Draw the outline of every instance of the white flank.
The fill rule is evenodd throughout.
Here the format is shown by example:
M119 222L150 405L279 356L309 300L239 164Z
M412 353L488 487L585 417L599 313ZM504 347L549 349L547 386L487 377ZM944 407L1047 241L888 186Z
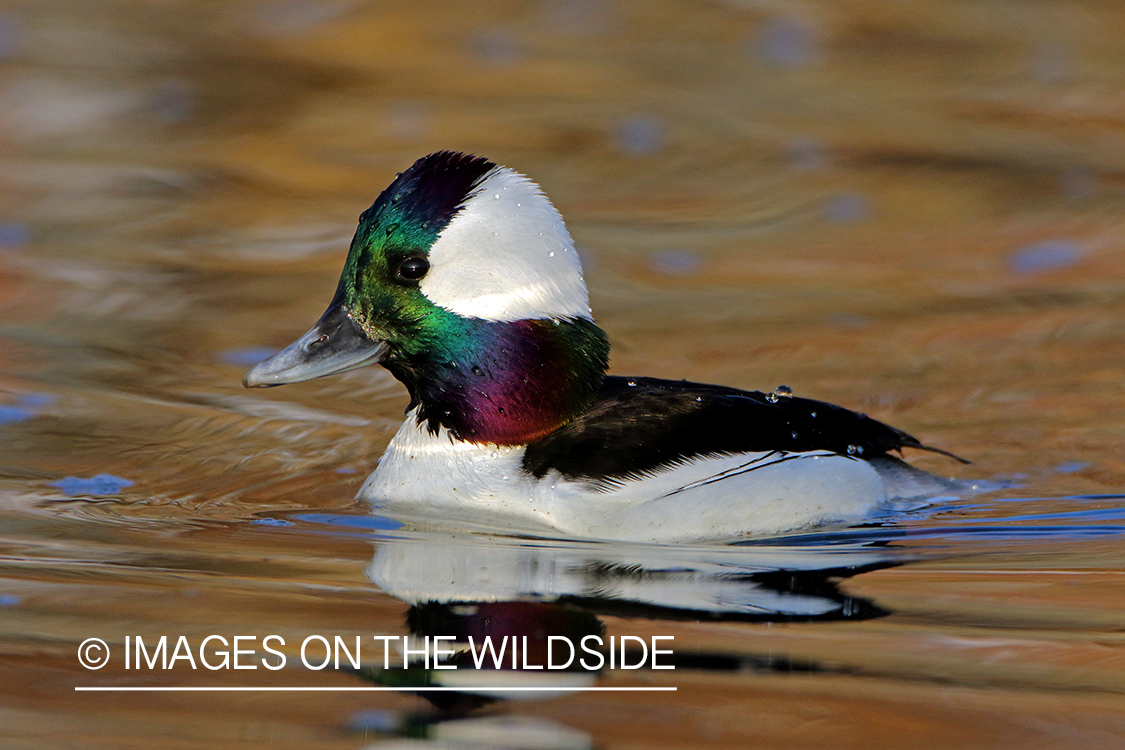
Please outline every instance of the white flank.
M457 215L441 233L429 251L430 270L419 286L422 292L434 303L461 316L500 321L573 317L592 318L580 262L560 214L533 181L510 169L499 167L488 173Z
M522 472L523 448L473 444L455 440L444 428L435 436L417 424L412 410L358 494L389 516L419 527L469 528L563 534L585 538L653 542L713 541L780 532L826 524L846 524L860 521L888 501L882 480L870 463L824 451L801 453L767 452L696 458L636 480L624 481L608 491L599 491L586 482L567 481L554 471L538 481Z

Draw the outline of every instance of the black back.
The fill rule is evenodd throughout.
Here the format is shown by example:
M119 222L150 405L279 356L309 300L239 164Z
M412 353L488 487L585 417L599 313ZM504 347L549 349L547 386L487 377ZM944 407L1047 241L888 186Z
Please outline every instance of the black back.
M722 386L647 378L608 377L590 410L549 435L527 446L522 469L539 479L554 469L567 479L591 481L609 487L700 456L715 456L746 452L797 452L825 450L865 460L909 447L955 456L924 445L912 436L859 413L824 402L790 396L743 391Z

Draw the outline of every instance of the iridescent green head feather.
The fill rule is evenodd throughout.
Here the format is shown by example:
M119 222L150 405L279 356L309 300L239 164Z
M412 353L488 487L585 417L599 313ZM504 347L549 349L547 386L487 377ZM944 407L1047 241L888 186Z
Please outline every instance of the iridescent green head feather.
M515 444L549 433L586 407L603 381L609 344L592 321L579 261L559 213L528 178L480 158L442 151L424 158L400 175L361 216L332 304L319 323L295 344L246 375L247 385L273 385L300 379L332 373L319 352L339 358L340 371L379 361L408 386L419 419L435 430L444 427L463 440Z

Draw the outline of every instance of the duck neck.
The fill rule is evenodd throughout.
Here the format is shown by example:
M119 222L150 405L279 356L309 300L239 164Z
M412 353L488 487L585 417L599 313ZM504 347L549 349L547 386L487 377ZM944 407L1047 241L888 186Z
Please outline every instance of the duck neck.
M409 389L412 408L417 407L417 420L435 434L443 426L458 440L501 445L523 445L556 430L589 407L602 384L608 364L608 341L603 331L586 318L524 320L505 322L455 317L446 320L439 334L415 337L423 343L413 352L395 353L383 364Z

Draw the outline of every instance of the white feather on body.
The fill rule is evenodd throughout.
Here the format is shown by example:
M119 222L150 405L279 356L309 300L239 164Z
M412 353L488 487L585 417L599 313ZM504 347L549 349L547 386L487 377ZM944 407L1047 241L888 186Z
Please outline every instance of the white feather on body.
M522 472L523 448L458 442L443 428L435 435L419 424L412 410L358 494L390 516L413 525L489 528L496 530L559 533L595 539L667 542L726 539L769 534L832 523L853 523L864 519L888 499L880 475L865 461L825 451L801 453L768 452L694 458L635 480L625 480L601 491L588 482L566 480L555 471L538 480Z

